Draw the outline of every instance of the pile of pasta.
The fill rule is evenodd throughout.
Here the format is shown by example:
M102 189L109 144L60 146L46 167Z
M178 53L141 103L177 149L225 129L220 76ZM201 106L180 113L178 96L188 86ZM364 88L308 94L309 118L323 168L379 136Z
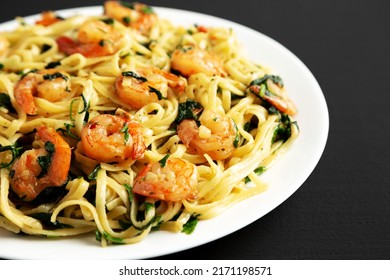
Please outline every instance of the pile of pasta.
M297 110L287 94L281 77L272 74L268 68L252 62L246 57L232 29L200 25L176 26L166 19L160 18L153 8L145 4L108 1L104 3L104 13L96 16L76 15L65 18L52 11L42 13L41 18L34 23L27 23L21 18L17 18L19 25L15 30L0 32L0 227L15 233L55 237L74 236L92 232L103 246L110 244L125 244L138 242L155 230L192 233L199 220L213 218L235 204L268 189L259 175L268 170L273 162L288 149L299 134L297 123L293 118Z

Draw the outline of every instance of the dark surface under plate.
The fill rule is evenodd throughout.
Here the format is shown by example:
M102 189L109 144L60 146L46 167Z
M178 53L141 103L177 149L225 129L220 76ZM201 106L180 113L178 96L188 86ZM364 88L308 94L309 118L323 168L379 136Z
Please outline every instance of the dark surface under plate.
M181 1L177 0L163 1L146 1L150 5L189 10L209 14L240 23L267 35L281 43L301 59L313 73L322 88L328 105L330 117L330 131L327 146L317 167L299 190L280 206L256 222L228 236L196 248L161 257L161 259L390 259L390 180L389 118L387 117L390 95L388 81L390 74L390 27L386 2L378 0L339 1L333 0L269 1ZM18 16L24 16L39 13L43 10L54 10L84 6L102 5L102 1L36 0L13 5L9 3L0 9L0 21L4 22Z

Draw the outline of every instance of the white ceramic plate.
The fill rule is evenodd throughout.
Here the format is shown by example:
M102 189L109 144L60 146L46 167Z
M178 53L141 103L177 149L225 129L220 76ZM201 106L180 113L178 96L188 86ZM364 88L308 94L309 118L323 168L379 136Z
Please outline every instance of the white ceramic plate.
M329 122L327 106L322 92L316 80L304 64L291 52L274 40L258 32L233 22L207 15L187 11L155 7L158 16L172 20L175 24L189 25L194 23L209 26L221 26L233 29L244 46L249 57L256 62L272 67L274 73L282 77L290 95L300 110L296 118L300 128L301 134L290 150L263 176L269 185L269 190L261 194L244 201L232 207L216 218L200 222L192 235L166 232L153 232L144 241L132 245L101 247L92 233L85 236L66 239L55 239L15 235L0 228L0 257L16 259L141 259L159 256L184 250L218 239L244 227L260 218L282 203L300 187L309 176L317 164L325 147L328 134ZM65 17L75 14L97 15L102 14L102 7L88 7L58 11L59 14ZM1 24L0 30L8 30L14 28L17 24L13 21ZM37 19L36 15L26 18L27 22Z

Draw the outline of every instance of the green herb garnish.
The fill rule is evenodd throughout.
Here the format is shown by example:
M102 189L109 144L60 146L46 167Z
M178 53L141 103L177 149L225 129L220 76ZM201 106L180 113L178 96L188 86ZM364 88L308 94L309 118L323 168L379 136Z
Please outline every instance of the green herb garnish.
M235 122L233 122L236 133L235 138L233 142L234 147L237 148L240 140L240 134L237 126Z
M37 69L34 69L30 70L25 73L23 72L24 71L20 72L21 78L19 79L22 79L28 75L28 74L37 72L39 70Z
M162 168L166 166L167 161L170 155L171 154L167 154L159 161L160 165Z
M84 122L85 124L88 120L89 116L89 112L88 112L90 107L90 103L86 101L86 99L84 95L82 93L81 95L83 102L84 106L83 110L79 111L78 114L80 114L85 113Z
M158 100L167 99L165 98L164 98L161 92L155 88L154 88L150 86L149 87L149 91L155 93L156 93L156 94L158 98Z
M144 77L143 77L132 71L124 71L126 72L122 72L122 76L127 77L131 77L136 79L142 82L147 82L148 80Z
M253 171L256 175L260 175L262 174L266 171L266 167L261 166L257 168ZM249 183L251 181L249 177L247 177L249 176L245 177L245 183Z
M66 82L68 79L69 78L65 75L59 72L56 72L52 74L47 74L43 75L43 79L46 80L50 80L50 81L55 79L57 78L61 78L65 80Z
M126 189L128 193L130 205L132 203L134 199L134 195L132 191L132 186L131 186L128 184L124 184L124 186Z
M6 108L7 109L11 109L13 108L12 105L10 97L7 93L0 93L0 107Z
M135 226L134 227L139 230L142 231L150 227L152 225L161 223L160 222L162 217L160 215L156 215L158 216L155 216L144 226L140 228L139 228Z
M152 203L145 202L144 204L145 208L145 213L146 213L155 208L155 205Z
M124 124L123 128L119 131L123 133L124 133L124 140L125 140L124 142L125 146L128 141L129 141L130 137L128 125L129 124L125 123Z
M30 214L29 216L38 220L48 229L55 229L74 228L70 225L61 223L57 221L53 222L51 222L51 219L52 213L46 213L40 212L38 213Z
M46 51L50 50L52 46L48 44L43 44L42 46L41 53L45 53Z
M264 75L263 77L259 78L256 79L251 82L249 86L257 85L266 84L267 80L269 79L274 83L281 87L285 86L284 85L282 78L280 76L272 75Z
M282 113L280 115L280 120L279 124L275 130L274 133L272 140L272 143L281 140L284 142L288 140L291 136L291 126L294 125L299 129L298 125L296 121L292 122L288 114Z
M193 233L198 223L199 219L198 220L199 214L197 215L192 215L188 221L183 225L182 232L188 234L189 234Z
M101 168L100 164L98 165L94 168L94 170L86 177L90 180L95 180L97 179L97 175L99 171Z
M102 19L100 20L106 24L110 25L114 24L114 20L111 18L105 18L107 19Z
M104 230L102 234L99 230L96 230L95 233L95 237L98 242L101 242L102 238L103 238L112 243L113 244L124 244L124 242L122 238L114 237L107 233Z
M175 120L176 123L180 123L182 120L187 119L192 119L196 121L198 121L199 118L197 114L198 113L203 109L202 105L196 101L188 99L187 101L179 104L178 109L178 114Z
M131 20L130 17L126 16L127 17L123 17L122 21L126 24L130 24Z
M249 88L250 91L258 96L265 101L267 101L268 100L264 97L271 97L276 95L278 95L270 90L269 90L268 86L267 81L270 80L275 84L282 88L284 85L282 80L279 76L273 75L266 75L262 77L254 80L250 83Z
M67 135L72 138L79 141L80 139L80 137L79 137L72 132L71 129L75 127L75 124L71 123L64 123L65 129L61 128L58 128L57 131L59 131L63 133L65 135Z
M142 12L145 14L153 14L154 12L152 7L150 6L146 6L142 8Z
M108 232L103 232L103 235L105 239L113 244L124 244L124 242L122 238L114 237L107 233Z
M46 69L52 69L56 67L61 65L61 62L59 61L54 61L56 62L51 62L46 65L45 68Z
M132 9L136 8L135 7L134 3L124 2L126 1L121 1L119 2L120 4L121 5L128 8Z
M0 152L11 151L12 157L13 158L9 161L11 162L1 162L0 165L0 169L4 168L9 166L16 160L20 153L21 147L16 147L15 143L14 145L2 146L0 148Z
M55 151L55 147L53 143L49 141L45 142L45 150L47 151L47 155L43 156L39 156L37 159L37 161L41 168L42 169L38 177L42 177L47 174L47 173L52 161L52 155L53 155Z

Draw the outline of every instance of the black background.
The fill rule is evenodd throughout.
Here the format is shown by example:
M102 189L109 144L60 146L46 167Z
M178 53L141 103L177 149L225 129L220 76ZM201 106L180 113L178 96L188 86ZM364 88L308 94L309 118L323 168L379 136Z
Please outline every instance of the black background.
M330 129L327 146L317 167L300 189L284 203L256 222L226 237L202 246L160 258L163 259L390 259L390 180L389 118L390 36L390 22L386 0L355 1L337 0L322 1L318 0L284 1L273 0L207 1L185 1L181 0L159 1L145 0L147 4L195 11L229 19L257 30L280 42L294 53L307 65L319 82L327 101L330 117ZM0 8L0 21L4 22L15 17L39 13L43 10L53 10L83 6L101 5L103 1L36 0L8 2Z

